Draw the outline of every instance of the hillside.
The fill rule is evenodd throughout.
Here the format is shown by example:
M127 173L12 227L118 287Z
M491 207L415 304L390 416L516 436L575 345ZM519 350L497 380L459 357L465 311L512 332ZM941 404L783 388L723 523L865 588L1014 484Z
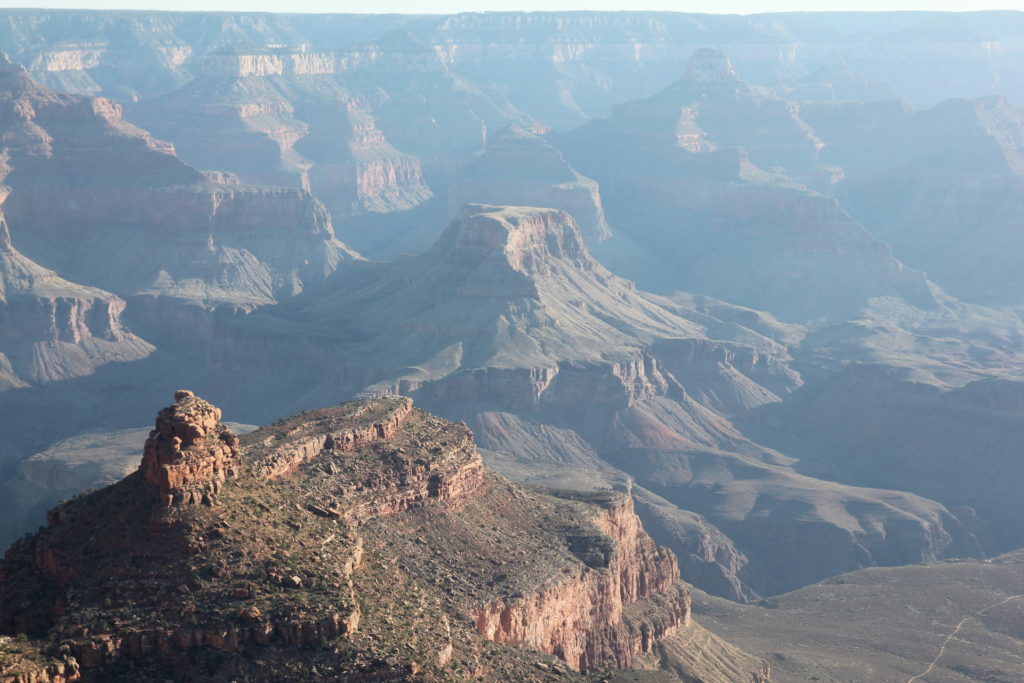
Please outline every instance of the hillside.
M640 527L629 498L609 491L591 494L531 490L512 484L484 468L467 428L423 413L401 396L303 413L238 438L220 422L220 411L187 391L178 391L175 403L160 412L147 440L139 470L118 483L60 505L49 513L50 527L13 545L0 565L2 671L13 681L82 679L189 680L337 680L510 680L582 680L585 672L629 667L666 637L691 631L690 598L670 550L657 547ZM735 668L703 672L697 681L722 681L740 666L749 680L764 680L765 665L733 648L722 648L721 658Z

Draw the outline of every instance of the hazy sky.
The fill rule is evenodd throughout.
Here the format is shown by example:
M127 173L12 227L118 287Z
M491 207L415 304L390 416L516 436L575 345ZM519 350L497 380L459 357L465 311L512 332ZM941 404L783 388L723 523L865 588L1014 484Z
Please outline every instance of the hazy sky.
M359 12L446 13L464 11L543 10L573 10L580 9L603 10L665 10L695 12L744 13L791 11L864 10L927 10L960 11L986 9L1011 9L1024 10L1024 0L890 0L839 0L832 2L805 0L692 0L686 2L663 0L374 0L357 2L342 0L56 0L49 1L28 0L0 0L0 8L17 7L44 7L110 9L226 10L236 11L321 12Z

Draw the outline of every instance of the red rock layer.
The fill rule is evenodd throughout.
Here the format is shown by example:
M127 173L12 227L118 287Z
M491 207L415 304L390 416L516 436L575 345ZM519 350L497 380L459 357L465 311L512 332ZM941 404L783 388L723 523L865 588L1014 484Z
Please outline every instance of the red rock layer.
M0 668L0 683L68 683L80 680L80 668L76 660L72 657L67 657L65 661L40 664L36 669L9 674L4 668Z
M353 633L358 629L360 611L358 607L346 615L336 613L314 620L289 619L274 621L263 618L257 613L242 615L253 624L246 626L230 624L214 628L171 628L126 634L116 636L106 635L89 638L71 644L77 663L84 669L95 669L124 656L148 655L152 654L171 655L195 648L216 650L225 653L237 653L247 642L263 645L275 643L296 647L319 645L325 638L335 638Z
M383 418L364 425L352 426L330 434L318 432L311 435L290 440L285 435L286 443L275 449L257 463L256 469L269 479L278 479L295 471L300 465L313 459L325 450L352 451L376 441L385 441L393 437L412 411L413 403L411 399L403 399Z
M535 649L558 656L575 668L585 670L603 667L630 667L637 654L649 651L656 642L690 622L690 595L679 581L679 571L674 554L666 548L658 547L643 531L629 497L623 495L595 522L615 543L606 568L598 570L583 566L575 573L553 581L520 597L498 600L482 606L471 614L478 630L486 637L497 642Z
M432 446L430 457L402 457L389 467L380 467L380 462L372 462L348 483L336 490L340 500L327 501L313 509L318 514L344 519L350 524L361 524L375 518L398 513L408 509L438 502L458 503L484 486L485 469L468 428L452 425L446 437ZM402 455L422 445L406 443L399 435L410 418L423 419L413 409L412 399L392 396L391 404L383 416L360 419L360 412L330 416L330 411L321 416L327 423L316 416L286 425L283 434L279 431L264 439L263 445L269 444L269 452L255 463L255 471L271 479L285 477L318 456L356 451L374 445L390 448ZM249 438L260 439L264 429Z
M190 391L182 390L175 394L176 403L160 411L157 416L155 427L146 443L140 469L147 480L159 487L160 501L163 506L198 503L211 504L226 479L237 477L240 457L237 437L220 422L221 410L196 396Z
M425 461L421 464L414 462L411 468L392 478L378 482L371 495L360 496L358 502L346 509L342 516L350 523L361 524L371 519L401 512L408 509L441 502L457 504L480 490L484 484L485 468L469 436L464 444L469 450L457 449L443 450L438 458ZM469 458L457 458L461 454L455 451L472 454ZM450 466L452 459L462 460L457 466ZM356 486L349 490L341 493L356 493Z

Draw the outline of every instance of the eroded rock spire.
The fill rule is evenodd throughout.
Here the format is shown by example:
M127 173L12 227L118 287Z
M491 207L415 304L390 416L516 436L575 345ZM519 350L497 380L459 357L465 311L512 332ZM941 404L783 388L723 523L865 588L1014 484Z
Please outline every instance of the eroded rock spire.
M175 393L175 403L157 413L155 429L151 431L145 446L140 468L147 480L159 487L159 499L162 506L197 504L212 504L226 479L237 477L240 455L237 436L221 423L221 410L187 390L180 390Z

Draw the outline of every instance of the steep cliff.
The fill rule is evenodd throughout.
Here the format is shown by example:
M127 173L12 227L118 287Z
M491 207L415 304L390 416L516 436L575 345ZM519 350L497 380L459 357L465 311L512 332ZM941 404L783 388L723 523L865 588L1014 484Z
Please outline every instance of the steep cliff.
M471 676L494 680L528 676L532 680L577 679L576 670L624 668L681 628L691 628L689 598L670 550L656 547L641 528L628 498L616 493L586 494L528 491L485 470L467 428L418 412L406 398L349 404L296 416L237 439L219 423L219 410L183 390L173 406L161 411L137 473L110 487L60 505L50 513L50 527L13 545L0 564L0 634L29 633L37 640L0 643L6 680L103 680L112 676L158 681L187 669L202 680L258 675L293 681L348 676L348 680L458 680ZM191 474L185 488L219 482L218 495L201 497L202 505L165 505L166 478L153 473L184 467ZM232 475L221 481L216 469L227 461ZM165 465L162 450L171 445L179 449ZM752 672L763 665L750 658Z
M112 362L126 362L144 358L153 351L153 347L126 328L122 320L125 302L114 294L95 288L72 283L25 257L14 246L2 211L0 211L0 391L91 374L99 367ZM0 184L0 208L10 194L10 189Z
M635 655L651 651L655 644L689 623L689 595L678 583L678 569L671 551L656 546L642 530L629 497L613 496L602 513L594 521L599 533L584 529L569 538L570 549L585 563L579 572L570 574L553 583L515 598L503 598L473 610L472 616L479 631L492 640L555 654L577 669L590 669L602 666L625 668L633 665ZM600 573L588 572L587 568L608 570ZM630 608L641 601L651 603Z
M172 146L121 120L120 106L104 99L59 94L33 82L24 69L4 59L0 71L0 126L3 130L4 181L11 189L4 207L13 241L29 258L84 282L107 289L123 297L164 298L212 307L223 304L245 308L294 295L308 285L320 282L342 262L357 256L334 237L330 217L319 202L300 190L264 189L242 186L224 174L205 174L179 161Z
M448 210L453 216L461 206L468 203L546 207L559 209L573 215L588 243L597 243L611 235L605 218L598 186L594 181L581 175L570 166L559 151L536 134L518 126L513 125L500 130L489 137L486 150L481 157L457 172L448 189Z
M279 69L260 69L258 58L278 64L282 57L272 54L214 56L200 78L169 96L129 107L128 117L155 133L172 141L182 158L195 166L228 170L247 183L281 185L304 189L323 199L336 218L367 212L388 212L412 208L432 196L423 179L419 158L396 150L380 131L367 101L332 77L330 71L286 75Z
M197 79L174 93L128 106L128 116L137 123L174 142L182 157L192 165L233 171L245 182L278 184L307 189L323 200L344 230L343 237L360 249L379 248L380 215L410 211L432 198L431 184L444 185L453 171L482 151L488 132L511 121L527 120L493 94L486 94L449 72L437 50L402 31L394 31L366 44L347 49L312 53L305 49L261 48L248 52L240 48L221 49L205 58Z
M890 246L873 236L834 199L809 189L838 173L819 160L824 142L801 117L800 108L743 83L723 54L700 49L692 56L685 77L651 97L619 105L607 119L596 119L556 140L571 164L600 183L606 211L616 230L616 238L602 246L601 256L644 287L664 292L685 290L768 311L790 322L832 322L848 319L880 301L893 301L905 307L934 308L942 296L921 272L910 270L894 258Z

